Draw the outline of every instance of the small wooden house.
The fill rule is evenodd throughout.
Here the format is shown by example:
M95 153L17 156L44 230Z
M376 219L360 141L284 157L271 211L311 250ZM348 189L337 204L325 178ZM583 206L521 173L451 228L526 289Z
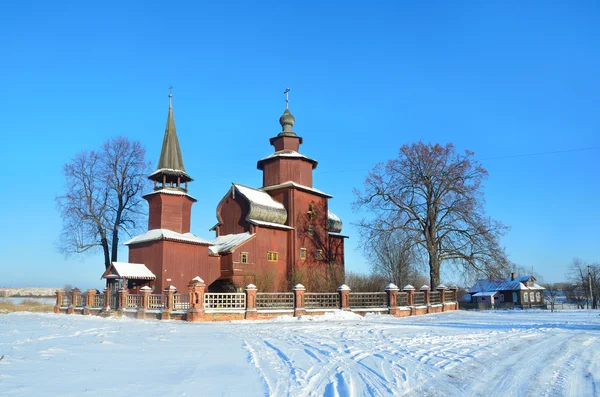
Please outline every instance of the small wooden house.
M505 279L480 279L469 289L468 293L470 294L472 303L487 303L492 307L519 307L523 308L538 307L545 307L544 294L544 288L535 282L537 280L532 276L521 276L517 277L515 273L511 273L511 276Z

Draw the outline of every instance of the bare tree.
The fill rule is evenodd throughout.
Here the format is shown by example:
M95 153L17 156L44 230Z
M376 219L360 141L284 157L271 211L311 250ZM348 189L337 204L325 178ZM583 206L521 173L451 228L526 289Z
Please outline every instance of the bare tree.
M410 237L410 244L422 251L428 262L431 286L435 287L440 281L440 267L443 262L453 265L464 273L481 273L491 276L499 276L506 273L510 267L504 250L499 244L499 239L508 227L486 216L483 206L484 202L482 183L487 176L487 171L473 159L473 153L458 154L452 144L443 145L418 142L400 147L398 158L376 165L365 180L363 191L355 189L355 208L368 210L373 216L360 222L358 227L378 233L389 233L401 230Z
M369 261L371 265L373 273L382 276L387 280L399 286L406 285L411 278L417 273L416 266L417 256L409 238L403 230L395 230L388 232L373 229L361 228L361 246L364 255Z
M555 304L560 293L560 288L558 284L548 283L550 284L546 284L542 285L546 290L545 291L545 297L546 301L550 303L551 307L551 312L553 312L555 308Z
M129 235L136 231L145 215L142 205L142 192L149 170L149 164L145 159L145 150L139 141L130 142L126 137L118 137L107 140L100 151L82 151L63 167L66 184L66 194L57 197L58 206L63 222L63 226L58 246L59 250L67 255L85 253L99 248L103 251L105 268L118 259L119 235L121 231Z
M569 281L574 285L577 292L575 295L581 299L584 299L588 306L594 309L598 309L598 300L600 297L600 264L597 263L589 264L578 258L574 258L569 267L568 274ZM591 298L590 295L590 289L591 291Z

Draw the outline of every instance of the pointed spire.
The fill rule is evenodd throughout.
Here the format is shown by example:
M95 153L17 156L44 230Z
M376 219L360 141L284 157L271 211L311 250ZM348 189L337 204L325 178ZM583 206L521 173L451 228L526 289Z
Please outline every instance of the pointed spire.
M169 107L168 114L160 157L158 163L157 169L154 173L150 175L150 179L160 182L176 182L179 177L179 182L187 182L192 180L185 172L184 164L176 130L172 104L172 87L171 85L169 95ZM163 174L168 177L163 178Z

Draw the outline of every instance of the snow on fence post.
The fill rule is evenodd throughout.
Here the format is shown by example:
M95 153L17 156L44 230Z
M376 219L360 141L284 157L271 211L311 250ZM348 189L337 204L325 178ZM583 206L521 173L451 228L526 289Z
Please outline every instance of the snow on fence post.
M149 307L149 297L152 291L150 287L146 286L140 288L140 305L138 309L136 317L139 319L145 319L146 317L146 311Z
M94 301L94 297L96 293L96 289L88 289L86 292L86 299L85 306L82 313L84 315L90 315L91 313L90 308L93 307Z
M398 294L399 288L395 284L391 283L386 286L385 291L387 293L389 314L396 317L399 313L398 302Z
M250 284L245 287L246 297L246 307L245 318L248 319L256 318L258 314L256 304L256 298L257 288L254 284Z
M430 296L431 292L430 287L427 285L423 285L420 289L419 291L424 293L424 305L427 306L427 313L430 313L431 311L430 307L431 295Z
M62 304L63 298L65 294L66 293L62 290L57 290L56 293L56 304L54 307L54 313L58 314L59 312L60 314L60 308Z
M124 287L123 287L119 289L118 294L118 301L117 306L118 304L118 310L117 312L119 316L122 316L125 308L126 308L127 301L128 289Z
M191 322L202 321L204 320L204 302L205 282L198 276L192 279L188 285L189 293L189 309L186 316L186 320Z
M293 287L294 297L294 316L301 316L306 314L304 306L304 296L306 289L302 284L298 284Z
M338 288L339 297L340 301L340 310L348 311L350 308L349 295L351 290L350 287L345 284L344 284L339 287Z
M164 307L161 313L161 320L167 320L171 318L171 313L174 309L174 296L177 291L176 287L172 285L163 291L163 305Z
M437 286L436 289L440 294L440 302L442 306L442 311L444 311L446 310L445 303L445 295L444 293L447 288L445 285L441 284Z

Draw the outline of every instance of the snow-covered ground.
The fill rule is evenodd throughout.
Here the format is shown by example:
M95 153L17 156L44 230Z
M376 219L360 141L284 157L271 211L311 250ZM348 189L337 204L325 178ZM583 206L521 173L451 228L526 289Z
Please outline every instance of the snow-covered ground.
M174 321L144 321L121 318L104 319L96 317L17 313L0 316L0 391L0 395L35 396L175 396L256 395L291 396L410 395L443 396L600 396L600 318L597 311L520 311L454 312L404 318L392 318L388 316L369 316L364 319L350 313L297 319L283 317L268 321L246 321L215 323L190 323Z

